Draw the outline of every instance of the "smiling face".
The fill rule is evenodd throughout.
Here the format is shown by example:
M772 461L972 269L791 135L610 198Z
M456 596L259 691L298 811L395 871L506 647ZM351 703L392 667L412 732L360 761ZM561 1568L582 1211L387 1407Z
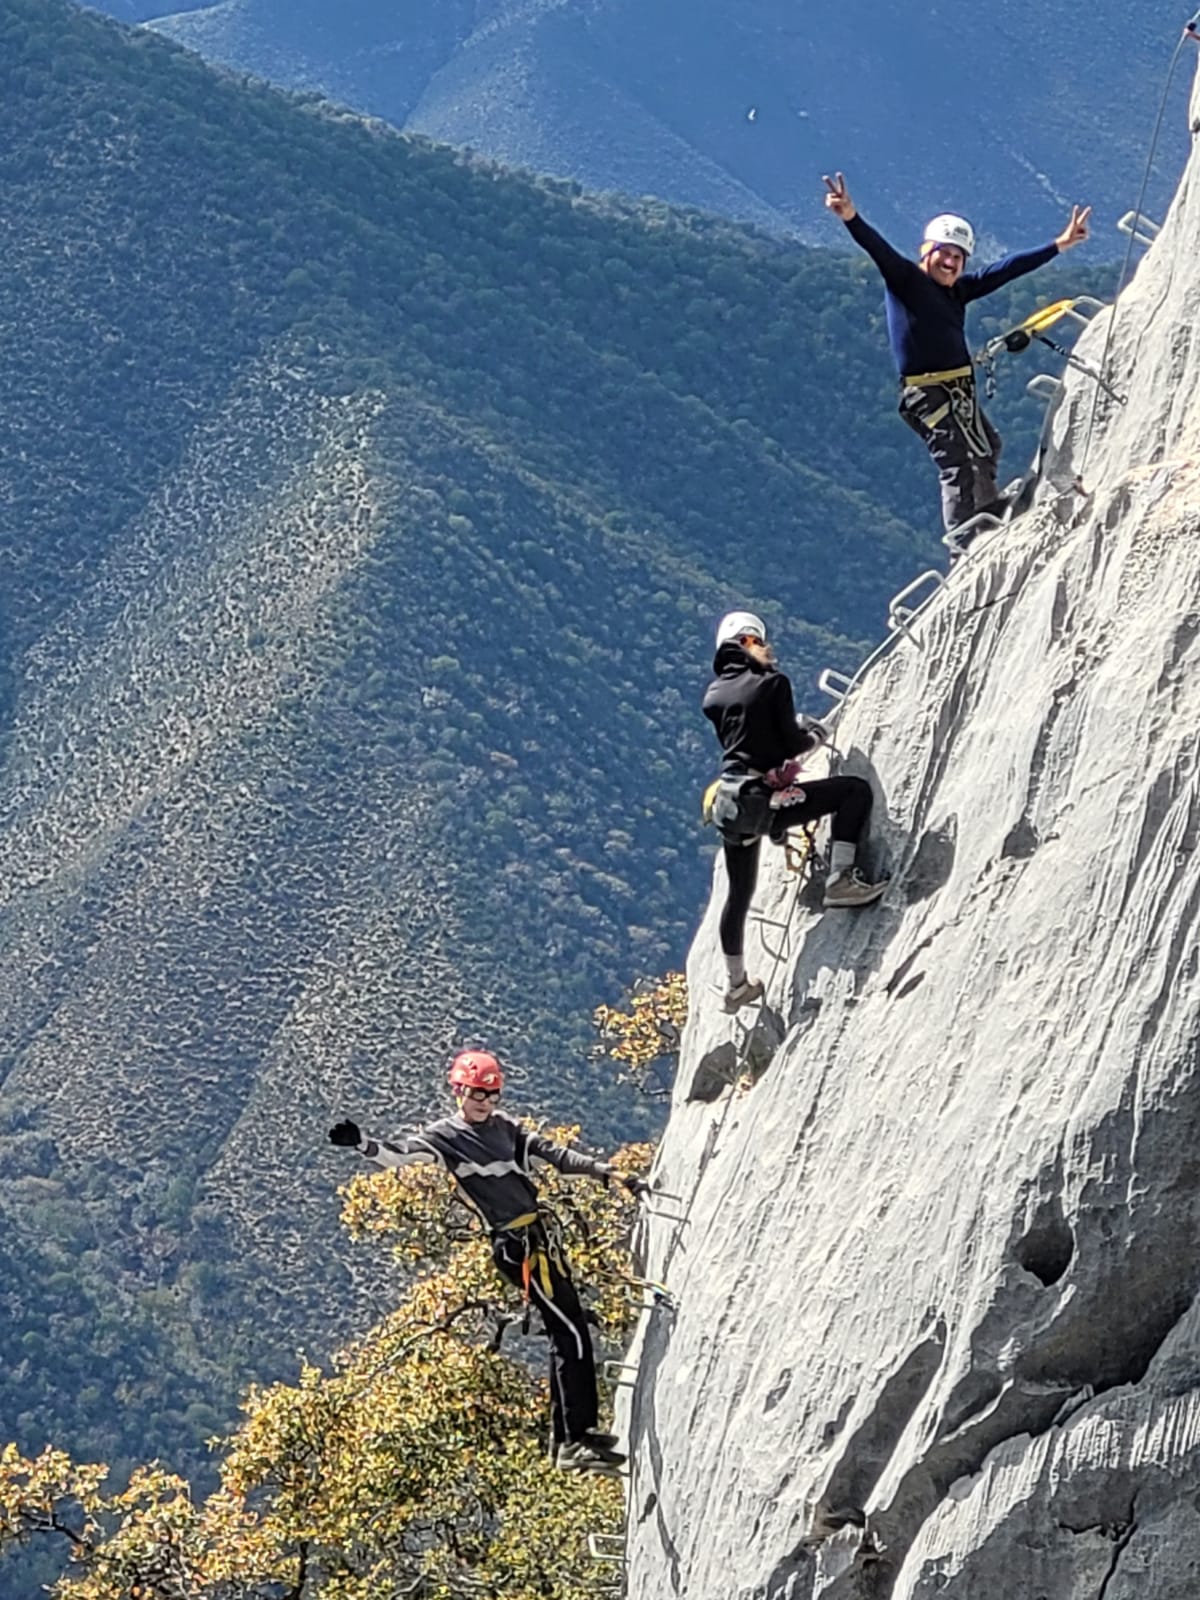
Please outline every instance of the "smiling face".
M943 244L931 244L924 249L920 263L922 268L935 282L945 287L952 287L964 270L966 258L964 253L958 246Z

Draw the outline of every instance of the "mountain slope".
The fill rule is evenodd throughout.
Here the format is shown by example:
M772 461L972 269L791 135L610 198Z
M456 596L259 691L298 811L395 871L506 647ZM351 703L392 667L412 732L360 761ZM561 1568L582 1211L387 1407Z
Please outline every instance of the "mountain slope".
M5 1246L16 1281L46 1284L45 1300L18 1303L11 1347L52 1353L62 1375L128 1365L137 1393L76 1398L63 1376L58 1418L29 1413L27 1394L55 1392L43 1367L0 1388L0 1416L30 1449L49 1431L79 1450L132 1455L139 1430L195 1446L240 1384L376 1308L345 1262L326 1255L342 1169L322 1145L334 1111L392 1128L430 1108L450 1046L481 1031L511 1060L517 1102L580 1117L596 1140L644 1127L648 1116L586 1056L591 1007L677 957L702 893L708 845L695 828L696 794L713 756L696 711L715 615L748 599L768 610L798 682L855 657L890 595L939 549L912 521L934 501L927 466L897 419L870 269L659 209L621 210L215 74L166 42L46 0L0 0L0 312L6 454L0 473L0 1152ZM62 1274L80 1279L78 1308L63 1310Z
M168 15L143 4L137 16L212 60L323 94L413 129L511 162L577 179L592 189L661 196L820 241L829 236L819 204L819 173L839 167L851 174L876 220L905 244L925 216L949 206L972 214L987 235L1007 245L1047 236L1073 199L1095 201L1106 255L1119 252L1112 224L1135 200L1162 74L1179 26L1179 11L1165 0L1132 9L1106 0L1086 15L1010 0L990 9L985 27L970 10L923 3L906 11L903 27L858 6L810 18L785 0L757 0L731 8L709 0L668 0L649 8L637 0L492 0L481 7L462 0L424 0L399 14L379 1L227 0ZM1161 208L1186 147L1181 91L1167 129L1150 209ZM129 20L128 0L114 0L113 13Z

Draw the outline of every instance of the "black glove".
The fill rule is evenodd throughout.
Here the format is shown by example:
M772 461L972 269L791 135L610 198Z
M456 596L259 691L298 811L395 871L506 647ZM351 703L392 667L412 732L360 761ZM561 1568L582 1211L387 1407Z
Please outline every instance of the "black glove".
M331 1143L339 1147L356 1148L360 1146L362 1142L360 1130L356 1124L349 1120L342 1120L329 1130L328 1136Z
M797 716L797 722L802 732L809 736L812 743L810 748L817 748L823 744L829 744L831 736L830 729L817 718L802 713Z
M609 1181L615 1179L636 1199L652 1192L650 1184L640 1177L620 1173L612 1163L597 1160L593 1165L593 1175L608 1185Z

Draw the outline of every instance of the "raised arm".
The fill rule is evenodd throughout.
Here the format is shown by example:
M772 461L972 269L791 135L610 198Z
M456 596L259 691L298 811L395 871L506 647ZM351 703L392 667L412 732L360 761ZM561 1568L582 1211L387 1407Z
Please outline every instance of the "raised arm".
M1034 250L1013 254L976 272L965 273L960 277L958 286L963 299L969 301L984 297L1017 278L1038 269L1059 255L1088 239L1091 207L1073 206L1071 216L1066 226L1053 242Z
M872 259L889 287L897 289L912 281L913 275L920 270L917 264L899 252L862 218L848 192L844 175L840 172L833 178L826 176L822 179L826 186L825 204L845 225L851 237Z
M397 1143L379 1140L363 1135L357 1124L344 1119L331 1129L328 1136L331 1143L339 1147L355 1149L367 1159L382 1167L398 1167L416 1164L442 1164L441 1158L433 1147L418 1135L412 1135Z
M969 302L986 296L1018 278L1036 270L1055 258L1059 252L1057 242L1035 249L1010 255L975 272L963 272L956 286L962 300Z

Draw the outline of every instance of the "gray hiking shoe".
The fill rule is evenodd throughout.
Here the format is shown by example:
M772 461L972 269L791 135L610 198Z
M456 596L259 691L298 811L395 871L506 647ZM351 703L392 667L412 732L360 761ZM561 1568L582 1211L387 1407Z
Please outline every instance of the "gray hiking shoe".
M823 903L826 908L850 908L868 905L879 899L887 889L889 880L885 879L877 883L870 883L856 867L850 867L826 881Z
M723 1009L728 1013L734 1013L745 1005L761 999L764 993L764 985L760 980L747 978L740 983L731 986L726 990L723 1000Z
M582 1439L577 1441L560 1445L556 1457L556 1464L559 1470L593 1474L598 1473L617 1473L627 1460L624 1455L614 1450L597 1448Z

